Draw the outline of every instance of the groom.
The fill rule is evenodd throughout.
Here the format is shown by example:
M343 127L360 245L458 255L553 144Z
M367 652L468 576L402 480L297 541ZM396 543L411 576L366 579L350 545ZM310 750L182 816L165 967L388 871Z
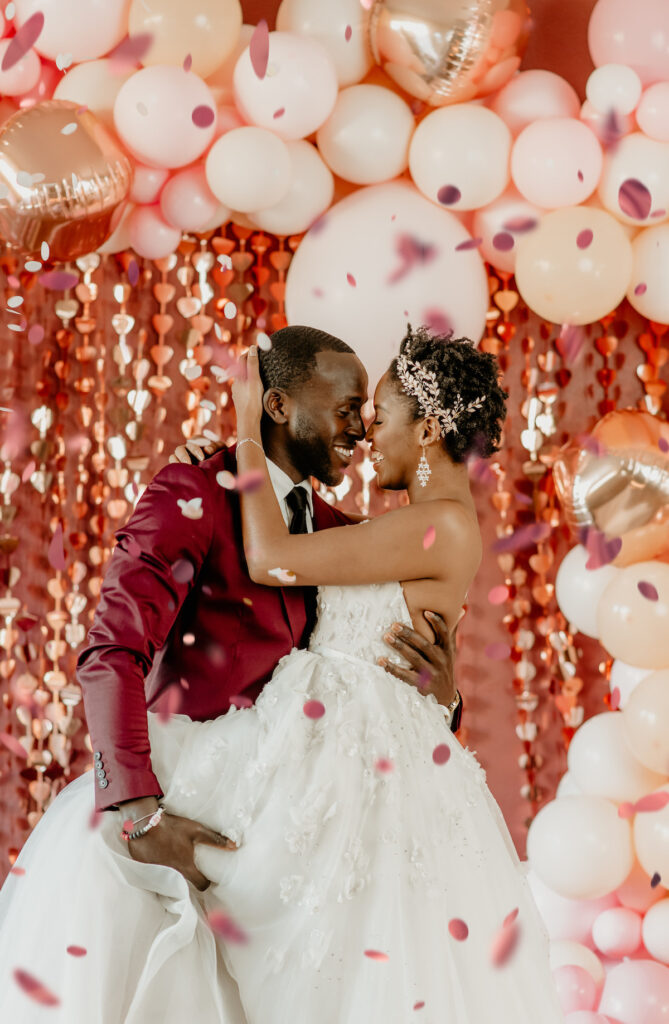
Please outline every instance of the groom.
M94 755L97 810L117 810L119 830L126 819L145 825L163 793L152 769L146 710L182 713L199 722L223 715L231 705L253 703L279 660L293 648L306 646L315 618L314 588L273 588L254 583L248 576L243 549L238 493L225 486L236 471L234 449L224 449L197 465L169 464L159 471L146 489L129 521L115 534L118 542L107 567L95 618L77 665ZM367 397L367 376L361 362L346 343L320 330L295 326L273 333L271 350L261 355L265 383L263 436L273 486L292 532L319 530L346 524L350 520L311 491L310 476L335 487L365 432L361 411ZM197 822L165 813L161 821L143 836L128 841L133 859L174 867L202 892L210 883L193 862L193 843L208 843L234 849L234 843ZM410 683L425 685L447 704L454 696L452 657L446 625L439 617L430 620L438 643L431 645L407 626L391 641L393 649L408 658L411 669L386 668ZM450 728L458 729L462 704L458 705Z

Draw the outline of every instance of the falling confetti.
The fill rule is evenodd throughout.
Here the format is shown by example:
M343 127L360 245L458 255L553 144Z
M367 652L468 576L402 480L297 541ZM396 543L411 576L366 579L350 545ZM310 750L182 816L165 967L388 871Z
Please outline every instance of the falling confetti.
M502 226L503 230L515 234L523 234L535 229L538 225L538 219L531 217L524 217L520 216L506 221Z
M282 117L285 113L285 107L281 107L276 110L273 114L273 119L278 119Z
M460 200L461 196L460 190L455 185L444 185L437 191L437 199L441 204L449 206L454 204Z
M244 944L248 942L248 937L239 925L228 915L221 911L211 911L207 917L210 928L214 933L228 942L239 944Z
M580 231L576 240L577 247L580 249L586 249L591 245L594 236L592 230L588 229Z
M492 239L492 244L495 249L501 252L505 252L509 251L514 247L515 243L513 236L507 232L497 232Z
M75 287L78 283L78 276L72 272L52 270L54 271L48 271L40 275L39 280L41 285L48 290L57 291L65 291Z
M582 171L578 169L577 173L577 177L580 183L584 181L584 176Z
M634 295L643 295L647 290L647 285L644 283L639 283L634 289Z
M211 126L215 120L216 114L212 108L206 105L198 105L192 112L191 116L193 124L197 127L202 128L207 128Z
M8 749L17 756L25 759L28 757L28 753L21 743L15 737L8 733L2 732L0 735L0 742Z
M44 24L44 15L41 11L37 11L19 28L14 36L10 41L3 58L0 70L4 72L8 71L16 65L35 44L42 32Z
M396 251L400 261L400 265L387 279L389 284L394 284L401 279L415 267L424 265L432 261L438 254L438 248L432 244L424 242L409 233L403 233L396 237L395 244Z
M656 871L652 876L650 884L653 889L660 883L661 879L661 875Z
M665 791L660 793L660 791L648 794L636 801L634 808L634 813L652 812L662 810L669 802L669 793Z
M172 575L175 581L179 583L186 583L193 579L195 572L195 568L193 564L189 559L182 558L176 560L171 566Z
M618 197L619 207L628 217L639 220L645 220L651 211L652 199L649 189L638 179L630 178L624 181L619 188Z
M277 579L282 583L289 584L295 582L296 578L296 573L278 567L267 571L269 575Z
M508 599L510 593L508 587L504 584L493 587L488 593L488 601L494 605L499 605Z
M313 719L320 719L325 713L325 707L322 702L315 700L308 700L303 706L303 711L306 717Z
M345 29L345 41L349 42L352 37L352 29L351 25L347 25Z
M19 866L14 866L10 869L10 873L19 876L24 876L26 872L24 868Z
M433 749L432 756L433 762L437 765L442 765L447 763L451 755L450 747L446 744L439 744Z
M661 437L658 442L658 446L660 450L666 453L669 449L669 442L665 437Z
M364 950L364 955L369 958L376 961L385 962L389 960L389 956L385 953L377 950L370 950Z
M423 549L427 550L434 544L436 536L436 532L435 528L432 524L426 531L423 538Z
M87 950L83 947L75 945L68 946L66 951L71 955L77 957L82 957L87 955Z
M347 273L346 277L348 284L352 287L356 287L357 285L356 279L353 274L349 273Z
M129 263L127 273L129 283L133 288L137 285L139 278L139 267L136 260L132 258Z
M659 596L658 591L652 583L645 581L640 581L636 584L640 594L646 599L654 602L659 600Z
M610 707L611 711L615 711L619 709L620 705L621 693L619 687L616 686L611 692L610 699Z
M425 1006L425 1002L423 1001L418 1001L414 1004L413 1009L414 1011L417 1010L421 1009Z
M184 59L182 67L185 72L189 72L191 68L192 64L192 58L191 54L187 54Z
M62 526L59 524L56 528L48 549L48 561L52 568L57 571L64 571L67 565L63 545L63 535Z
M484 649L485 656L492 660L505 660L510 657L511 651L509 645L503 642L496 642L487 645Z
M490 958L494 967L501 967L508 962L516 947L518 942L520 931L518 924L514 916L508 924L509 918L507 918L491 943Z
M187 501L183 499L178 499L177 503L183 516L192 520L196 520L201 519L203 515L202 502L202 497L197 497Z
M103 817L104 812L95 808L94 808L89 818L88 825L91 830L96 828L102 823Z
M482 244L483 240L481 237L473 237L462 242L455 246L455 252L469 251L478 248Z
M73 133L77 130L78 126L76 122L70 122L64 126L61 130L61 134L65 135L69 135Z
M594 570L611 563L622 549L622 538L618 537L607 540L604 533L594 528L586 528L584 543L589 555L585 568L589 570Z
M250 58L253 69L257 77L261 80L266 76L269 57L269 37L268 24L266 20L262 19L255 28L251 37L249 48Z
M139 33L134 36L128 36L113 50L109 53L107 58L110 62L112 74L121 74L139 64L147 53L151 46L153 38L151 33Z
M374 763L375 770L383 774L388 773L392 771L394 767L393 763L390 759L386 758L380 758Z
M535 545L541 541L546 540L552 531L550 524L537 522L522 526L508 535L500 538L492 544L492 550L496 553L521 550Z
M182 692L177 684L171 684L160 696L156 703L156 708L160 722L167 723L173 715L179 713L182 701Z
M468 927L462 919L454 918L449 921L448 930L452 937L458 941L463 941L467 939L469 932Z
M13 972L14 979L21 989L34 1001L43 1005L56 1006L60 1004L59 998L46 987L42 982L26 971L20 968L15 968Z

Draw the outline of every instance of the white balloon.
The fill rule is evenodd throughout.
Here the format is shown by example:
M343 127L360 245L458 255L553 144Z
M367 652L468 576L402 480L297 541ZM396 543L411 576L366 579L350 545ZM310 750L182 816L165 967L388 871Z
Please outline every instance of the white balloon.
M557 572L555 593L558 605L570 624L580 632L594 638L598 638L597 609L599 598L610 582L616 578L620 570L615 566L607 565L594 569L585 569L590 554L583 545L577 545L569 551L562 561Z
M634 817L633 833L637 859L651 879L655 873L659 873L661 879L665 880L669 879L669 803L660 809L649 812L639 812ZM669 784L659 787L658 793L669 793Z
M615 64L606 64L595 69L588 78L586 86L586 95L589 102L598 110L605 114L613 110L618 114L626 115L633 112L641 98L642 88L641 80L636 72L630 66Z
M251 213L251 220L261 229L280 236L306 231L329 207L334 193L334 180L332 174L313 145L303 140L286 143L291 160L291 181L288 192L276 205Z
M550 942L549 949L549 962L552 972L560 966L569 965L579 966L588 971L598 987L604 986L605 970L597 954L581 943L570 940L558 940Z
M650 674L654 670L647 668L641 668L629 665L616 658L612 663L609 684L610 692L613 693L614 689L618 688L620 696L619 707L624 709L630 696L640 681Z
M656 560L632 563L619 570L601 595L597 608L597 621L600 641L612 657L653 669L669 668L669 564Z
M269 130L253 126L245 126L230 130L214 143L206 157L205 170L209 187L219 201L232 210L247 213L272 206L280 202L289 191L291 178L291 158L286 144Z
M534 870L527 872L527 878L533 897L548 931L552 943L564 940L591 948L593 944L591 934L592 924L599 913L606 908L618 905L615 895L611 893L595 899L571 899L563 896L545 884Z
M276 25L278 30L316 38L327 50L335 67L340 88L356 83L366 75L373 63L367 32L368 15L360 0L283 0L277 12Z
M136 208L135 203L128 201L123 209L119 220L113 232L107 240L98 248L97 252L101 254L113 254L130 249L132 245L129 230L129 219Z
M587 795L604 797L617 803L625 801L634 802L663 783L667 777L652 770L638 760L627 741L624 716L616 712L604 712L590 718L581 725L572 738L568 752L568 769L577 786Z
M665 898L650 908L644 916L642 924L642 937L644 945L653 959L669 965L669 898Z
M622 907L606 909L595 919L592 930L593 940L598 949L607 957L618 958L625 956L630 956L637 951L641 943L641 930L642 920L640 914L630 908Z
M528 201L511 185L504 193L490 204L476 211L474 215L472 231L473 236L482 239L480 251L485 260L497 269L512 274L515 270L517 247L516 242L528 232L534 230L541 220L542 212Z
M615 804L601 797L591 796L566 796L544 805L532 821L527 837L527 853L532 869L546 885L561 895L574 899L594 899L608 894L624 881L634 863L629 820L619 818Z
M645 90L636 112L636 120L641 130L650 137L660 141L669 142L669 81L655 83Z
M666 781L669 774L669 668L650 674L640 682L629 699L626 707L621 716L626 740L630 748L641 763L661 776L655 785L649 786L649 790Z
M455 251L457 246L471 239L466 230L453 214L436 208L407 182L393 182L360 189L333 206L302 240L287 272L286 309L289 323L319 327L350 343L366 365L373 388L397 353L408 322L429 325L440 332L452 328L456 337L466 336L478 342L483 332L488 304L487 278L482 260L476 250Z
M59 0L15 0L15 27L20 29L32 15L39 12L44 16L43 26L35 45L37 52L55 61L60 54L69 54L75 63L96 59L111 51L127 33L130 0L71 0L65 5Z
M410 148L409 163L411 174L419 190L435 203L445 205L454 210L476 209L490 203L502 193L509 181L509 157L511 146L511 134L505 122L490 110L475 103L463 103L436 110L426 116L415 130Z
M576 795L584 795L583 792L576 783L571 772L567 771L560 780L556 789L555 799L565 796Z
M111 62L107 58L76 64L70 68L57 84L52 98L83 104L110 128L114 129L113 109L116 97L121 87L134 73L134 69L124 71L114 70Z
M666 284L669 279L669 224L661 224L641 231L632 242L633 270L627 297L631 305L644 316L660 323L669 323L669 289Z
M409 146L415 126L414 117L407 103L389 89L379 85L355 85L340 92L332 114L317 132L317 143L322 156L333 172L343 179L359 184L373 184L389 180L403 173L408 163Z
M657 224L669 218L669 143L648 138L638 131L623 138L605 153L602 174L598 190L603 206L621 221L639 226ZM621 207L620 189L627 182L640 182L650 194L651 199L647 216L632 216Z

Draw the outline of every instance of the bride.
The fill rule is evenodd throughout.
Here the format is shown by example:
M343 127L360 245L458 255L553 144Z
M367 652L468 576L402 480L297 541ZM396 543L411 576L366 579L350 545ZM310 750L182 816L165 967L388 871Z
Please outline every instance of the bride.
M9 876L0 899L0 1020L66 1024L287 1024L402 1024L413 1019L439 1024L559 1024L563 1019L548 962L548 938L502 815L474 755L458 743L437 700L387 673L378 663L390 625L400 620L429 636L422 610L437 609L452 628L481 560L482 545L464 459L472 450L488 457L496 451L505 410L495 359L464 340L436 340L422 330L407 336L375 394L376 417L367 435L381 488L407 489L411 504L372 521L309 534L289 534L271 487L260 432L262 392L256 348L248 352L247 379L232 386L238 418L238 472L259 472L267 485L242 496L244 546L252 579L270 586L318 586L318 620L307 650L294 650L282 659L255 704L200 723L176 714L166 722L148 713L153 768L163 788L165 807L229 836L239 847L233 852L197 844L196 867L213 882L201 893L173 868L133 860L107 815L92 829L93 791L87 773L65 788L36 828L15 864L26 876Z

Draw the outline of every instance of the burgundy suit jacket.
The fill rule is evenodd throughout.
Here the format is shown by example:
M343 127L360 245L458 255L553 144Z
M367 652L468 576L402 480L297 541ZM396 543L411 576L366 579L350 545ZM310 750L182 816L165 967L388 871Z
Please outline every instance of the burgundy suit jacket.
M237 472L234 450L227 448L197 465L168 464L150 481L127 524L116 532L117 543L107 567L96 613L77 667L94 754L97 809L107 810L121 801L163 793L151 765L146 709L157 711L165 700L173 712L185 714L195 720L209 720L225 713L236 694L254 701L280 659L294 647L305 646L314 623L315 588L274 588L255 583L249 577L244 555L238 495L215 482L220 471ZM347 517L313 494L314 528L319 530L348 523ZM186 501L199 517L194 519L181 513ZM459 714L451 727L458 728Z

